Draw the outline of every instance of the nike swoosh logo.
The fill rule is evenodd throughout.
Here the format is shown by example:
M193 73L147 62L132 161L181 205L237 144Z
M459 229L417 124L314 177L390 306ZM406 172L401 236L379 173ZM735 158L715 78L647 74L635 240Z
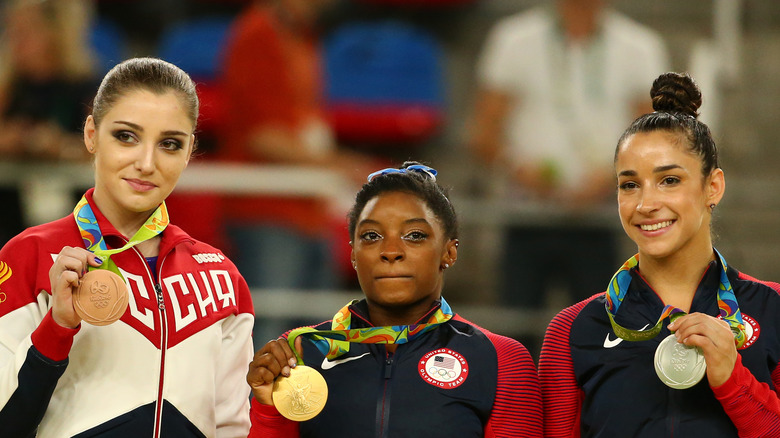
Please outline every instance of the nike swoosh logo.
M608 332L603 343L604 348L612 348L620 344L623 340L623 339L618 337L614 340L611 340ZM646 329L649 325L650 324L646 324L641 330L642 330Z
M351 361L359 359L365 356L370 354L370 352L367 352L359 356L351 357L340 359L338 359L331 361L326 358L322 361L321 368L324 370L330 369L338 365Z

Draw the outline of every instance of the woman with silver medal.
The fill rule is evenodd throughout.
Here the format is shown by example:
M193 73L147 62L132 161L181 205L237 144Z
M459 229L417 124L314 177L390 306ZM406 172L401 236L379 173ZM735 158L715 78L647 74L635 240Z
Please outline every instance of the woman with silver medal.
M725 194L725 178L709 128L696 118L702 95L690 76L670 72L657 77L651 89L654 112L637 118L618 141L615 157L619 214L623 229L639 250L611 278L606 291L560 312L548 327L538 369L545 403L545 437L594 436L634 436L780 437L780 403L776 391L780 384L777 360L780 348L774 331L780 305L776 284L763 283L735 270L713 246L711 234L712 215Z
M348 219L353 266L365 298L348 303L324 324L292 330L284 339L272 340L257 352L246 376L253 391L251 437L361 437L378 436L412 438L438 435L458 437L541 437L541 401L534 364L527 350L518 341L483 330L455 314L442 295L445 271L454 265L458 254L457 223L454 208L436 180L437 170L415 162L407 162L400 168L385 169L372 173L357 195Z

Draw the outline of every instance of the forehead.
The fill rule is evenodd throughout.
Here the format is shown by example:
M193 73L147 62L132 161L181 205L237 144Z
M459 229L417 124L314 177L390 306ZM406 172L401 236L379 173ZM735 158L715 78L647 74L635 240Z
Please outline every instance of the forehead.
M701 164L701 159L695 152L691 151L683 138L673 133L662 131L635 133L620 145L616 159L616 169L619 171L627 167L656 166L670 164L697 166Z
M366 204L359 217L359 221L369 219L373 220L390 219L397 219L404 220L412 218L422 218L432 223L436 221L436 216L423 199L415 194L401 191L391 191L389 192L384 192L370 199Z
M171 90L163 93L158 93L142 88L136 88L121 94L105 114L105 119L118 118L130 121L134 120L173 123L177 125L189 126L188 131L193 129L185 103L179 94Z

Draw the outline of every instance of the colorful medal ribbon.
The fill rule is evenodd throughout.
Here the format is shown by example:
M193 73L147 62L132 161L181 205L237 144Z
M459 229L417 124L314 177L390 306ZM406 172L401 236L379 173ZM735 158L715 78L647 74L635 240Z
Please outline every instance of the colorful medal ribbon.
M121 248L109 250L105 242L94 213L85 196L83 196L74 209L73 214L85 247L103 260L103 264L98 268L88 266L88 270L99 269L106 269L124 278L115 263L111 261L110 256L121 252L158 235L166 228L170 221L164 201L146 221L130 240Z
M640 255L636 254L625 262L612 278L607 288L605 307L615 334L622 339L629 341L642 341L652 339L660 333L663 321L668 316L671 322L687 313L682 310L670 305L665 306L655 326L646 330L633 330L625 328L616 323L615 316L627 292L632 279L629 270L638 265ZM720 316L729 324L735 337L737 348L741 347L747 340L742 316L733 290L727 275L727 265L725 260L718 251L714 249L721 263L720 282L717 297Z
M450 307L444 298L441 298L441 306L429 317L425 323L401 326L391 326L371 327L355 329L351 329L351 313L348 307L359 300L354 300L339 310L333 318L331 325L331 330L320 331L310 327L304 327L292 330L288 336L288 343L295 354L300 366L304 363L294 347L294 340L301 335L305 336L310 339L321 353L331 360L349 352L350 343L385 344L401 344L409 342L421 335L434 329L439 325L451 319L453 315Z

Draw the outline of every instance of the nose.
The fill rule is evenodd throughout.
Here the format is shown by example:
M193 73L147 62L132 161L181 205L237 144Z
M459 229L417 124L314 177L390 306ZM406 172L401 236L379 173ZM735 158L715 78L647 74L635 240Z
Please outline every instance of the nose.
M144 143L139 146L135 163L135 167L143 174L149 174L153 173L156 165L155 155L156 149L154 144Z
M641 192L639 202L636 207L636 211L643 214L647 214L652 212L658 209L660 205L660 198L658 193L656 189L650 188L643 188Z
M383 245L381 249L380 256L383 261L392 262L402 261L405 255L403 249L400 239L386 238L383 241Z

